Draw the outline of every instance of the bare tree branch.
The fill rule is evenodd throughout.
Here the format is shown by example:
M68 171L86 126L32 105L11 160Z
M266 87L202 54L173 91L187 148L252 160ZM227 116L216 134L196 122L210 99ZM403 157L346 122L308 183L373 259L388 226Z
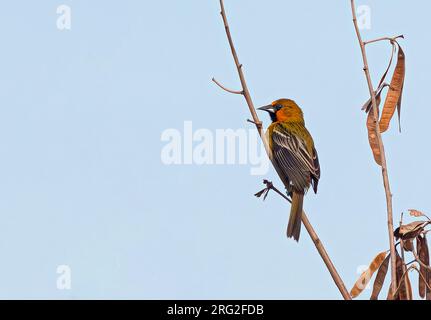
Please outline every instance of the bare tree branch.
M239 91L233 90L227 88L221 84L214 78L212 78L212 81L216 84L222 89L228 92L229 93L241 95L243 95L243 91Z
M399 35L397 36L392 38L390 37L385 37L379 38L372 40L366 41L365 40L364 45L366 45L382 41L388 41L393 42L397 39L402 38L404 38L404 35Z
M395 242L393 233L394 231L393 220L392 197L389 180L384 146L380 130L379 121L379 112L376 98L376 94L372 82L368 64L368 60L365 47L365 43L363 42L357 21L355 1L351 0L351 6L354 26L360 46L364 65L364 70L366 77L372 102L372 110L375 126L375 132L377 137L381 159L381 165L384 189L385 189L387 210L387 220L391 258L391 278L392 292L395 292L397 287L396 274L396 265Z
M223 0L220 0L221 13L227 37L238 73L242 88L242 94L246 101L254 123L255 124L263 143L269 158L272 162L272 155L260 120L257 114L249 91L247 85L242 68L242 64L240 64L238 57L232 38L228 22L225 11ZM333 279L344 299L351 300L351 297L330 258L308 219L304 211L302 217L302 221L311 238L330 273ZM285 180L282 175L278 174L280 178L286 186Z

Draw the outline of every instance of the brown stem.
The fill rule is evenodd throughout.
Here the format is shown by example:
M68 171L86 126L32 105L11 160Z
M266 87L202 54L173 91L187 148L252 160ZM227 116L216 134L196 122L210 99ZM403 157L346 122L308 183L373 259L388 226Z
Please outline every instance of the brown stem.
M379 121L379 112L376 100L376 95L373 86L369 70L368 61L366 53L365 44L362 39L357 22L355 1L351 0L351 6L354 26L361 49L364 66L364 70L366 77L372 102L372 110L374 119L376 135L378 141L381 158L381 164L384 188L385 189L387 210L387 220L391 258L391 270L392 292L395 292L397 288L396 273L396 264L395 243L393 234L394 230L393 223L392 196L389 180L384 146L380 130Z
M223 0L220 0L221 12L227 37L238 73L242 88L242 94L246 101L252 117L252 120L256 127L263 142L266 151L271 161L272 161L272 155L262 125L262 123L259 119L253 104L251 96L247 86L245 78L243 73L242 66L239 61L238 56L235 49L226 15ZM351 297L325 249L323 245L310 223L304 211L302 214L302 221L331 275L334 281L341 293L344 299L349 300L351 299ZM279 174L280 179L285 183L283 177Z
M350 300L351 298L350 294L347 291L342 280L336 270L331 260L319 238L308 219L303 211L303 217L302 221L310 236L312 240L319 252L324 262L331 274L336 284L343 296L346 300ZM264 182L267 186L267 188L271 189L288 201L290 203L292 202L287 196L275 187L273 185L271 182L266 181ZM346 292L346 297L344 294L344 289Z
M211 80L222 89L227 92L229 93L241 95L243 94L243 91L232 90L232 89L227 88L221 84L214 78Z
M390 37L385 37L379 38L372 40L366 41L365 40L364 45L366 45L382 41L388 41L393 42L397 39L400 38L404 38L404 35L400 35L392 38Z

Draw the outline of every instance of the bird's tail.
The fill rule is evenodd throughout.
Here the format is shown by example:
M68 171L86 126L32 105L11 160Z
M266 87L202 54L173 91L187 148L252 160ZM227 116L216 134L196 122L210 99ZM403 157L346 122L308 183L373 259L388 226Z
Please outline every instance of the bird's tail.
M302 218L303 206L303 202L304 194L293 192L292 197L292 202L290 215L287 230L287 235L288 239L293 237L298 243L299 240L301 228Z

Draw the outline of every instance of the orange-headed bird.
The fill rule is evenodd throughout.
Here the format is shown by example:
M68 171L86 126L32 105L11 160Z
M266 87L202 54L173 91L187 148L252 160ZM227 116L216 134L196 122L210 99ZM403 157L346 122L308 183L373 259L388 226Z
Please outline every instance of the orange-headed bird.
M315 193L317 193L318 182L320 178L320 167L317 153L312 137L306 128L302 110L293 100L285 99L281 99L274 102L270 105L258 108L269 113L273 122L269 127L267 132L270 149L272 153L272 159L276 169L283 181L292 200L290 216L287 231L287 236L299 241L301 226L303 207L303 200L304 196L311 184Z

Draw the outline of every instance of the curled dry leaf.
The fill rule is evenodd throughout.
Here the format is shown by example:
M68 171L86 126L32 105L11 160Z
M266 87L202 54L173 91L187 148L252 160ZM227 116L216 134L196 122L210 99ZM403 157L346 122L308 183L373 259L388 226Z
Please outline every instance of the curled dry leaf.
M421 212L417 210L413 209L409 209L409 212L412 217L421 217L425 215Z
M376 121L374 118L374 113L372 110L372 99L370 98L364 105L362 109L368 113L367 120L368 137L370 146L372 150L374 158L377 164L381 166L381 154L378 140L376 130ZM378 110L378 114L380 114L379 107L381 103L381 98L382 92L384 88L390 86L382 82L379 87L376 93L376 103ZM384 78L381 79L384 80Z
M352 298L356 298L365 288L371 279L372 276L375 272L380 266L384 260L386 256L386 251L378 254L373 260L370 265L368 269L364 271L356 282L352 289L351 288L350 294Z
M383 133L387 131L396 108L398 108L398 113L400 114L401 109L402 91L404 86L405 74L405 55L400 45L396 42L398 49L398 59L390 85L389 91L386 98L381 117L380 122L380 131Z
M370 146L375 160L378 165L381 166L382 164L381 159L381 155L379 143L376 131L376 122L374 118L374 114L371 109L368 113L367 120L368 137Z
M370 300L377 300L382 288L387 274L389 262L390 260L390 254L388 254L388 255L382 263L379 268L374 282L372 294Z
M398 42L394 41L392 43L392 54L389 64L380 81L376 94L376 100L378 112L378 119L374 119L374 112L372 112L372 99L370 98L364 105L362 109L368 113L366 125L367 125L369 143L373 153L374 158L377 164L381 166L381 154L376 129L377 122L379 122L380 133L383 133L388 130L390 122L397 107L399 119L400 119L402 95L403 87L404 89L405 69L405 54ZM390 85L385 84L384 81L392 64L394 54L396 46L398 48L397 63ZM381 96L383 89L388 86L389 89L382 112L381 117L380 116L380 111L379 107L381 103Z
M406 225L403 225L395 230L394 235L396 239L400 239L401 238L404 240L412 239L414 238L422 232L423 232L425 227L431 222L427 221L417 221Z

